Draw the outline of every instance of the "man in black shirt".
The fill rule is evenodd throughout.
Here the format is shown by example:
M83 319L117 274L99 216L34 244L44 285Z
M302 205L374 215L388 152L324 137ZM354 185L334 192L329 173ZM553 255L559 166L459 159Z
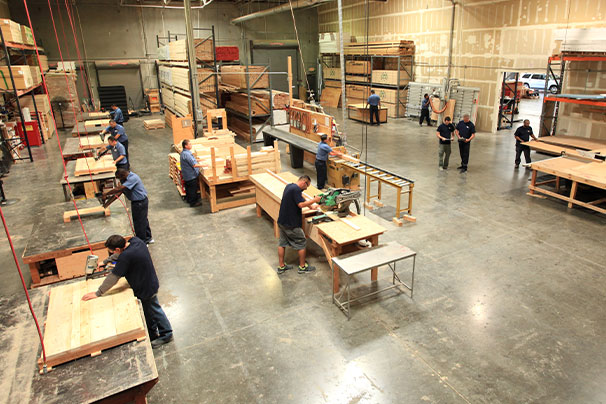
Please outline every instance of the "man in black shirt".
M515 158L515 169L519 168L519 165L521 161L521 155L523 151L526 163L531 163L530 150L530 146L520 144L523 142L528 142L531 136L533 140L537 140L530 125L530 121L527 119L523 121L523 126L518 127L514 134L516 141L515 147L516 151Z
M112 235L106 240L105 244L110 255L117 255L117 261L115 267L107 276L97 291L88 293L83 296L82 300L90 300L101 296L109 290L116 284L120 277L124 276L133 290L134 294L141 301L153 349L173 340L173 334L171 325L158 301L157 295L159 284L155 269L147 245L140 239L134 236L127 242L121 235Z
M470 121L468 113L463 116L463 120L458 123L455 129L455 132L458 138L459 148L461 159L461 164L458 168L462 172L466 172L469 158L470 144L471 140L475 139L475 132L476 134L475 125Z
M298 251L299 262L298 273L306 273L314 271L315 267L308 265L305 260L306 254L306 238L302 226L302 208L307 207L319 202L321 198L318 196L307 201L303 197L302 192L310 186L311 181L309 176L304 175L298 178L297 183L288 184L285 188L282 198L279 212L279 216L277 221L280 233L278 250L279 260L278 274L282 274L287 270L292 269L292 265L286 265L284 261L285 251L285 247L290 247Z
M446 170L448 168L450 153L451 155L451 142L454 138L453 133L455 129L451 122L451 117L445 117L444 121L437 129L436 135L439 139L439 166L442 170Z

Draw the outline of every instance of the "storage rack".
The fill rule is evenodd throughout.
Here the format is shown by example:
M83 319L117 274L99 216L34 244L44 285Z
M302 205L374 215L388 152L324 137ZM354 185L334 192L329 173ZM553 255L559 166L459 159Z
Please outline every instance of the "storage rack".
M254 120L263 120L260 127L255 131L260 134L267 125L273 126L273 103L272 94L271 75L269 66L250 64L245 65L245 74L247 87L245 88L236 89L235 92L246 93L248 101L248 114L244 114L229 108L225 108L229 113L244 119L248 120L249 128L250 144L257 142L256 138L253 142L254 134L253 127ZM253 116L252 112L251 95L252 91L267 91L269 96L269 114L258 114ZM259 76L252 82L250 80L249 66L263 67L262 72L253 72ZM265 75L267 75L269 87L265 88L254 88L255 84ZM263 142L261 138L258 142Z
M216 59L216 42L214 25L209 28L193 28L194 34L198 32L211 32L206 36L194 39L202 39L202 42L193 45L195 48L201 46L209 40L212 40L213 59L212 63L196 58L196 66L211 69L214 73L196 83L198 86L205 82L213 77L215 78L215 101L205 93L200 93L200 97L213 103L215 107L219 107L220 103L220 99L218 81L218 67ZM156 36L158 48L178 39L181 37L186 37L186 34L172 33L168 30L166 36ZM160 78L159 69L160 63L156 59L155 67L159 93L159 99L161 104L165 108L161 93L162 85ZM194 127L194 136L197 137L198 129L198 124L197 119L192 119ZM189 83L190 99L194 93L192 80L190 78ZM195 115L194 110L191 115ZM177 111L170 111L175 113ZM194 104L192 103L192 109Z
M364 78L368 78L368 80L360 81L355 81L347 80L347 71L345 71L346 80L345 84L366 86L370 86L369 90L375 88L393 89L396 90L396 110L395 117L400 119L400 106L405 104L406 100L400 98L400 91L407 89L408 85L399 85L403 73L409 77L409 82L414 81L414 54L410 55L345 55L345 62L350 61L370 61L370 70L369 74L355 75ZM397 72L397 76L396 85L392 85L372 82L372 77L375 59L380 59L384 62L387 60L396 60L397 68L393 70ZM321 65L327 67L339 67L339 54L322 54L320 58ZM381 69L384 70L392 70L390 69ZM340 68L347 68L342 66ZM351 73L349 76L353 76Z
M562 89L567 66L567 62L606 62L606 54L602 53L598 54L579 52L562 52L561 54L552 56L548 58L543 104L541 119L539 136L551 136L556 135L558 116L560 107L560 103L568 103L606 108L606 101L584 100L557 97L562 93ZM548 84L550 80L556 81L557 91L548 96ZM559 77L555 72L559 70Z
M518 122L513 118L518 112L518 107L520 99L519 86L521 83L519 80L519 72L514 72L515 82L513 87L506 81L512 81L507 79L508 73L504 71L501 89L501 94L497 127L497 130L510 129L513 127L513 123ZM507 95L511 93L513 97Z
M33 163L33 157L28 137L28 134L24 117L20 102L20 97L27 94L31 95L37 122L41 138L41 142L45 143L44 137L42 133L42 128L36 103L34 91L42 86L42 82L30 88L23 90L17 90L12 70L12 66L10 58L9 50L18 50L25 61L27 59L27 55L26 51L35 52L35 46L9 42L5 42L4 35L0 29L0 36L4 53L0 58L0 62L5 61L7 66L12 86L12 90L0 90L4 94L10 94L14 96L23 132L23 140L18 138L2 139L5 142L11 156L14 149L22 147L24 139L26 147L28 151L28 157L20 157L14 160L29 160ZM11 140L17 140L17 143L9 142Z

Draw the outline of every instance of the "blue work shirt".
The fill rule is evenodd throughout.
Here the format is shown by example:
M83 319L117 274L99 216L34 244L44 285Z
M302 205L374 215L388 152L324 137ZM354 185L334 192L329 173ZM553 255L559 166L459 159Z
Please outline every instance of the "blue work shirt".
M428 110L430 105L429 104L430 100L429 98L425 99L425 97L422 101L422 110Z
M332 152L332 148L326 143L321 141L318 145L317 153L316 155L316 159L322 161L327 161L329 153Z
M367 103L372 106L378 106L380 101L380 97L376 94L373 94L368 97Z
M140 178L136 173L130 172L126 180L121 184L127 188L123 190L124 195L131 201L139 201L144 200L147 196L147 192Z
M124 121L124 117L122 112L120 108L118 108L115 110L110 112L110 114L115 122L119 124L122 124Z
M466 122L462 120L457 124L456 128L459 132L459 136L463 138L464 139L469 139L472 135L472 134L476 133L475 126L472 121Z
M106 127L105 131L111 135L113 136L120 135L117 139L120 143L124 143L124 142L128 141L128 136L126 135L124 127L122 125L116 124L115 128L111 126Z
M180 158L181 173L184 181L189 181L194 179L198 177L199 173L199 168L194 166L199 163L198 162L191 152L191 151L187 149L183 149L181 153Z
M128 162L126 156L126 152L125 148L120 142L116 142L116 146L107 145L106 148L107 149L111 151L112 157L114 161L120 157L120 156L124 156L125 157L121 160L120 160L119 164L125 164Z

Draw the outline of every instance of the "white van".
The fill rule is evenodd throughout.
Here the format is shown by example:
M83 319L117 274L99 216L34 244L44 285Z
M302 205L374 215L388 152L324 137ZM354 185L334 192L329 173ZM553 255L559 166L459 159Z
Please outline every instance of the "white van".
M546 74L542 73L522 73L519 79L523 84L527 88L539 90L544 90L545 88ZM556 81L550 78L547 88L549 92L554 94L558 91L558 87Z

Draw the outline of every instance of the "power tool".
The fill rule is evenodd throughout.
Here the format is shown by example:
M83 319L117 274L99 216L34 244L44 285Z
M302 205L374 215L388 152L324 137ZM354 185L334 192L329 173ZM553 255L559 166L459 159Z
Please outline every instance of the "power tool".
M119 193L108 195L104 195L103 192L97 192L95 195L99 201L100 204L105 208L107 208L115 201L121 196L121 192Z
M98 261L99 257L96 255L88 255L85 266L85 279L87 280L96 278L104 276L110 272L115 266L115 262L110 262L98 266Z
M108 153L110 149L106 149L99 153L95 153L94 160L97 161L103 156Z
M361 212L359 199L361 195L360 190L352 190L344 188L329 188L327 192L319 195L321 199L319 203L323 211L336 211L339 218L340 217L347 217L350 211L349 207L352 202L355 202L356 208L358 215Z

